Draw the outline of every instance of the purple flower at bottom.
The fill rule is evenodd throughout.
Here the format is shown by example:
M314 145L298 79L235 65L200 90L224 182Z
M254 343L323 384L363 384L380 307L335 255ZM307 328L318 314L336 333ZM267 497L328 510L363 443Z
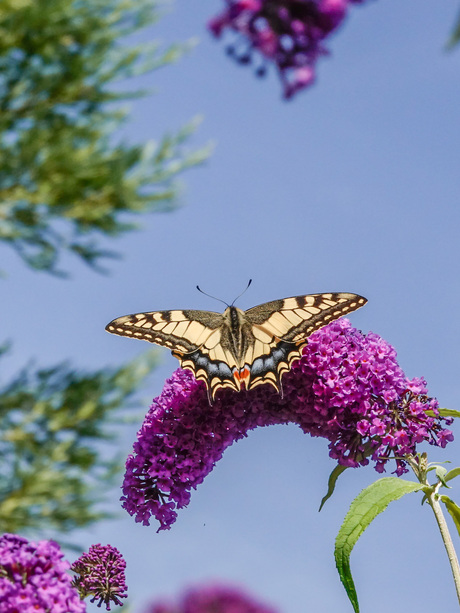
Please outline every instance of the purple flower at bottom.
M257 602L240 590L232 587L217 585L191 589L184 594L178 604L160 603L156 603L147 609L146 613L276 613L275 609L266 605Z
M125 573L126 563L118 550L110 545L97 544L91 546L88 552L83 554L72 566L71 570L78 575L73 580L72 585L77 588L82 598L93 595L91 602L99 601L98 606L104 603L109 611L111 602L122 607L121 598L127 598L127 587L125 581Z
M44 541L34 542L13 534L4 534L0 539L0 609L1 613L35 612L40 613L82 613L86 611L85 605L80 599L78 592L71 585L71 578L67 571L71 565L65 560L58 544L53 541Z
M176 519L177 510L189 504L191 491L199 485L232 443L246 436L250 429L275 424L296 423L305 433L326 438L329 442L329 455L344 466L355 467L374 461L376 470L381 473L390 459L395 458L397 476L408 471L403 456L416 453L417 444L424 442L443 447L453 438L451 431L442 428L443 418L439 417L437 401L428 397L425 380L419 379L408 380L397 362L395 349L375 333L364 334L353 328L347 320L341 319L324 327L311 335L302 357L283 378L283 398L268 384L237 393L227 389L220 391L213 406L209 405L204 384L197 381L190 372L178 369L166 383L162 392L154 401L137 436L133 453L127 459L122 498L124 508L147 526L152 515L160 522L159 530L168 529Z
M226 0L226 9L208 22L209 29L216 37L220 37L225 29L232 30L236 36L236 43L228 47L228 51L241 65L250 63L255 51L261 56L262 62L256 72L260 76L265 75L267 62L276 64L283 86L285 98L291 98L295 93L313 83L315 76L314 67L318 58L328 53L322 42L343 22L350 4L360 3L364 0Z

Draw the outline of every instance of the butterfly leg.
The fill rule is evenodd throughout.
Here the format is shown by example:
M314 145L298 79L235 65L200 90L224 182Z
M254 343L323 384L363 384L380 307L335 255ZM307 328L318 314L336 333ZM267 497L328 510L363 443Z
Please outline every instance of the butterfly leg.
M281 377L279 377L277 383L278 391L281 399L285 398L284 397L283 385L282 384Z

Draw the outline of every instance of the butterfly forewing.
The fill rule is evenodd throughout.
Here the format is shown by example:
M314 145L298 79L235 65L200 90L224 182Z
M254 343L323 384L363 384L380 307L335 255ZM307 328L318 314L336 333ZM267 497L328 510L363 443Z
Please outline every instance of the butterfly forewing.
M315 331L336 319L363 306L368 300L355 294L345 293L327 293L293 297L269 302L252 308L246 311L246 316L252 324L260 326L286 342L297 342L303 340Z
M120 317L107 324L106 330L114 334L145 340L170 348L174 356L179 359L182 367L191 370L196 378L206 383L210 403L218 390L226 387L239 392L242 388L250 389L267 382L282 393L281 380L284 373L290 370L293 362L301 357L303 348L312 333L332 321L363 306L368 301L363 297L349 293L326 293L292 297L261 304L245 312L230 306L223 314L197 310L181 310L146 312Z
M189 353L197 350L215 333L219 334L219 330L222 324L222 315L218 313L196 310L172 310L170 311L158 311L141 313L123 316L115 319L106 326L106 331L119 335L144 340L184 353Z
M301 357L303 348L308 342L308 338L313 332L340 317L361 307L368 301L364 298L352 293L328 293L299 296L268 302L250 309L244 314L251 324L254 336L265 343L255 342L245 357L250 372L246 387L250 389L264 383L269 383L281 392L281 379L283 374L290 370L293 362Z

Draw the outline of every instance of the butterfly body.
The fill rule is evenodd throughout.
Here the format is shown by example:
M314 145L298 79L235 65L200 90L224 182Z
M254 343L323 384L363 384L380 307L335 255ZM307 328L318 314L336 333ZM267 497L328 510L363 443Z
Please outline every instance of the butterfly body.
M324 325L364 305L368 300L355 294L345 293L329 293L293 297L265 303L245 311L230 305L223 313L195 310L156 311L123 316L112 321L105 327L108 332L133 338L137 338L168 347L184 368L192 371L197 379L206 382L210 403L220 388L230 388L236 391L253 388L264 383L270 383L278 392L282 393L281 378L291 367L293 362L301 357L303 348L307 343L308 336Z

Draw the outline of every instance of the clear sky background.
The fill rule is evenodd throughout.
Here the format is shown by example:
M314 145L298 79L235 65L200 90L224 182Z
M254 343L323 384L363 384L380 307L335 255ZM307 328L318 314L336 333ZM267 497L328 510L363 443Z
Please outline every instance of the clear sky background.
M457 0L372 0L351 9L347 21L330 42L331 56L319 62L317 84L288 103L281 100L281 87L273 70L265 80L256 80L251 69L237 66L204 28L207 20L222 9L220 0L178 0L170 12L147 34L166 43L198 36L201 44L178 64L139 80L142 86L155 88L158 94L136 102L122 135L132 143L158 138L199 114L205 119L189 146L198 147L212 140L217 146L207 165L184 174L183 206L173 213L145 216L142 230L108 245L123 254L122 260L109 262L110 274L102 277L69 258L62 263L73 272L70 281L28 271L8 249L0 247L1 267L10 273L1 285L2 336L13 340L13 352L2 362L5 381L32 358L43 367L68 359L79 368L92 369L119 364L149 349L147 344L106 334L103 326L116 316L139 311L175 308L220 309L216 302L196 292L195 285L229 302L253 279L253 284L237 305L245 309L265 301L300 294L347 290L367 296L369 303L349 318L357 328L378 333L394 345L407 376L426 376L431 394L437 396L442 406L460 409L459 326L460 49L446 54L444 47L459 8ZM120 549L127 560L129 589L134 612L141 613L149 599L174 595L187 586L214 579L239 585L285 613L352 611L334 566L333 546L336 533L352 499L379 475L370 467L344 472L334 496L319 515L317 509L334 462L328 458L327 441L309 438L293 425L260 429L232 447L196 492L169 532L156 533L156 526L142 527L120 509L120 520L100 524L80 534L81 543L109 542ZM458 610L447 558L430 509L420 506L421 496L411 495L394 504L367 530L352 554L352 568L363 612ZM159 350L162 363L141 393L145 410L177 363L166 350ZM429 459L460 462L458 426L457 440L444 451L428 447ZM129 454L141 417L123 433L124 456ZM119 490L112 492L111 508L118 509ZM458 486L454 481L451 496L459 502Z

